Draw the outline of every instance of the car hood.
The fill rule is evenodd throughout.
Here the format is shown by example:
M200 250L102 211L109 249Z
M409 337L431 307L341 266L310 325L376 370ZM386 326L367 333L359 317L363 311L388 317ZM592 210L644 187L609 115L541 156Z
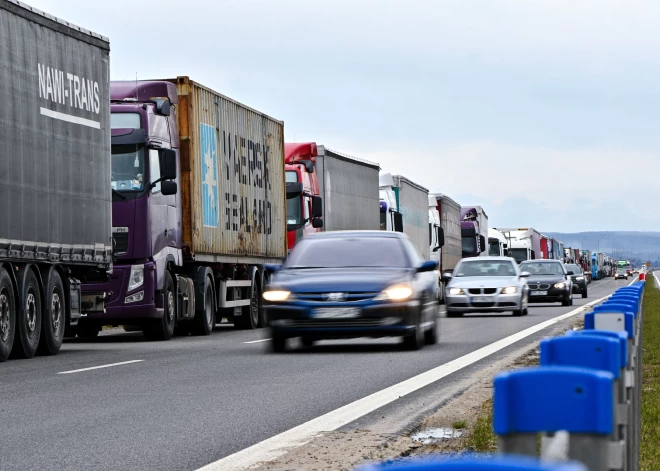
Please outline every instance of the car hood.
M327 269L303 269L283 270L276 274L271 281L271 285L284 288L294 293L345 292L378 292L397 282L410 279L412 274L412 269L390 268L337 268Z
M533 275L527 278L527 283L542 283L542 282L551 284L566 281L564 276L558 275Z
M493 277L487 276L478 276L474 277L453 277L447 287L470 288L480 288L484 287L495 288L501 288L518 284L518 280L516 277L504 276L500 277L494 276Z

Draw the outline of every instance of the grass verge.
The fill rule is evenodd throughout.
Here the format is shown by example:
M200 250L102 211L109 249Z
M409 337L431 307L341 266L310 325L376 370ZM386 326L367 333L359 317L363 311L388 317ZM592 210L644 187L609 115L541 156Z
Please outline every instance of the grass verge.
M640 464L640 471L653 471L660 470L660 419L660 342L656 339L660 338L660 291L654 285L653 277L651 275L645 287L644 298L642 372L641 437Z

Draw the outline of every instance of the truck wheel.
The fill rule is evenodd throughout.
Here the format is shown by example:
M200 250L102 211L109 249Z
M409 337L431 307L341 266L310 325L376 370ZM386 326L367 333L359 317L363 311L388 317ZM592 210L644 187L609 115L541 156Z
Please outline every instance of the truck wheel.
M176 302L173 282L170 273L165 271L164 298L164 309L162 318L154 320L145 326L143 333L145 337L149 340L161 341L168 340L172 337L176 321Z
M40 339L42 320L42 304L38 281L36 276L32 270L28 270L25 276L21 292L22 303L23 309L18 314L15 349L17 356L24 358L32 358L38 349Z
M14 289L11 278L5 269L0 269L0 362L4 362L10 355L14 341L15 330L16 326L16 302Z
M206 276L204 291L204 304L201 310L197 310L192 322L191 331L193 335L210 335L213 329L215 322L215 310L213 288L212 282L210 278Z
M252 294L249 306L243 306L241 315L234 321L240 329L254 329L259 328L261 299L261 295L258 281L255 279L251 288Z
M256 302L257 306L258 314L258 327L261 328L267 327L269 325L269 321L266 314L266 310L263 308L261 292L260 288L256 294L256 300L255 297L255 293L253 292L252 300L251 303ZM264 287L267 282L267 278L264 278ZM262 287L258 284L259 288Z
M49 275L46 293L46 304L43 317L39 353L46 355L56 355L61 346L64 336L64 330L66 322L66 308L63 282L59 274L56 270L51 270Z

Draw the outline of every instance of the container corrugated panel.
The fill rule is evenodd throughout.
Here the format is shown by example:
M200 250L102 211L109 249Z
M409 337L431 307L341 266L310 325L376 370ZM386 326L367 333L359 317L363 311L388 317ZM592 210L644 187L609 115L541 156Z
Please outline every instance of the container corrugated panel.
M348 156L319 145L318 150L317 164L320 192L323 198L323 207L324 231L349 230L380 230L379 200L379 175L380 165L374 163Z
M14 2L0 0L0 139L2 146L0 161L0 258L46 260L71 264L91 264L111 267L111 185L109 70L109 43L107 39L35 10L30 10Z
M286 220L283 123L215 92L184 77L178 77L177 82L179 98L179 126L181 135L183 210L183 244L190 247L195 257L199 259L227 261L226 256L241 264L241 258L282 259L286 254Z
M430 259L430 245L428 223L428 189L417 184L400 175L393 175L394 184L399 188L399 201L400 211L403 217L404 232L418 248L425 261Z
M440 213L441 226L444 230L445 244L442 248L442 270L453 270L462 256L462 244L460 218L460 205L450 198L443 195L435 195L440 202L441 215Z

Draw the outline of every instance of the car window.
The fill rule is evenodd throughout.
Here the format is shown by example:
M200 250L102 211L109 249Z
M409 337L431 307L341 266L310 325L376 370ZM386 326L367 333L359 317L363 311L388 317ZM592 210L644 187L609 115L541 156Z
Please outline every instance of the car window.
M574 274L578 274L582 272L582 270L579 266L575 265L565 265L566 271L573 271Z
M533 262L523 262L521 265L521 269L529 272L533 275L564 275L565 272L561 263L547 262L541 262L535 261Z
M516 276L516 271L513 263L507 260L505 261L489 261L471 260L469 261L462 261L453 273L455 277L488 276L508 276L506 277Z
M408 239L404 238L400 240L406 251L411 262L411 266L418 266L422 264L424 260L422 256L418 247L414 244Z
M412 266L401 239L391 237L317 237L311 236L302 238L296 245L289 256L285 264L285 268L293 269L316 268L365 267L387 267L408 268Z

